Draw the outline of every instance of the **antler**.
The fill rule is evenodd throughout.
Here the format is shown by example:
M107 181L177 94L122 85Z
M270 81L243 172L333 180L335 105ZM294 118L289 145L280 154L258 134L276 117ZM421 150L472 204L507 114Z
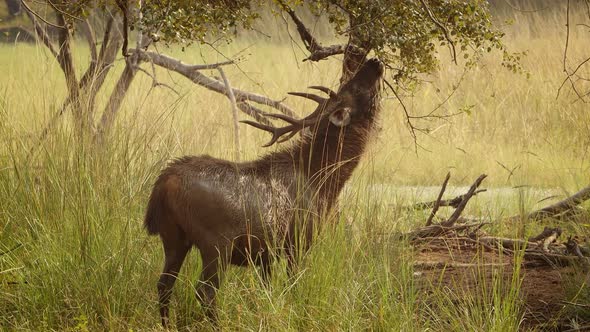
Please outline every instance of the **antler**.
M309 86L309 88L319 90L329 95L330 97L331 98L336 96L337 94L337 93L330 89L326 87L322 86Z
M313 100L319 104L317 108L308 116L302 119L296 119L283 114L266 113L264 116L282 120L290 124L283 127L275 127L248 120L239 121L254 127L272 133L272 139L262 147L267 147L277 143L281 143L286 141L305 128L312 126L322 120L321 114L328 103L329 99L311 93L295 92L289 92L290 95L298 96ZM336 97L336 93L330 89L322 86L311 86L308 88L316 89L324 92L331 97L329 98Z

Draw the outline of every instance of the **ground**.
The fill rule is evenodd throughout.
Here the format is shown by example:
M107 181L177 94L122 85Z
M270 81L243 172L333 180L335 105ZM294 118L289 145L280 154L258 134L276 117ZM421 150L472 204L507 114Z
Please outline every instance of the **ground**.
M522 322L520 326L523 331L533 329L545 331L560 331L569 329L571 324L570 320L574 318L569 314L567 302L575 302L568 291L568 282L578 275L575 268L551 266L523 260L509 255L501 255L496 251L484 250L471 244L461 243L450 239L445 245L425 243L417 247L415 270L414 274L421 290L431 294L436 289L445 289L456 295L458 305L464 304L460 299L464 296L486 296L485 291L493 292L502 289L502 284L509 286L516 282L521 282L519 300L524 302L524 313ZM519 278L514 278L515 269L519 271ZM520 267L515 263L520 262ZM497 286L493 290L492 285Z

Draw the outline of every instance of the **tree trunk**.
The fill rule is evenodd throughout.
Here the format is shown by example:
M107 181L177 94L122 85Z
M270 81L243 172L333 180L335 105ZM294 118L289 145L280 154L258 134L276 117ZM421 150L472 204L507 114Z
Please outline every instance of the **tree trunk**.
M68 92L68 96L71 100L71 105L73 112L76 128L80 135L85 131L90 129L91 123L87 116L82 103L80 90L77 79L73 59L71 46L72 37L71 32L62 14L56 11L57 21L57 25L67 28L61 28L58 35L59 45L59 49L57 59L65 77Z
M133 53L128 59L124 70L119 78L106 106L98 127L98 131L99 139L101 139L108 133L112 126L117 113L121 106L125 96L137 72L136 66L138 66L138 56Z
M21 4L20 0L5 0L8 11L11 16L16 16L20 15L21 11Z

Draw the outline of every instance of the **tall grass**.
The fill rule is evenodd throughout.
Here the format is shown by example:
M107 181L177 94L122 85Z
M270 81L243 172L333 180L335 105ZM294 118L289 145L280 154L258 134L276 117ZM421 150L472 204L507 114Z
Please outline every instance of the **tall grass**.
M420 138L417 152L398 103L392 98L384 99L380 133L340 201L343 221L320 234L295 278L288 279L282 262L276 263L271 287L263 287L256 269L230 269L219 292L220 326L223 330L352 330L409 331L475 328L489 321L485 330L506 331L518 328L523 311L518 295L520 281L517 274L513 280L494 279L489 289L462 297L438 289L426 305L414 280L409 247L394 236L397 232L415 227L422 214L402 210L399 206L419 198L405 193L398 186L437 186L448 170L452 170L454 185L467 185L481 173L490 174L488 185L500 187L523 185L569 192L588 183L590 116L584 103L573 102L571 91L556 100L556 90L563 78L559 18L545 20L555 25L547 29L549 38L535 38L517 33L519 25L513 27L507 41L514 50L529 50L522 64L532 72L530 78L503 70L496 58L489 58L465 76L452 98L443 106L448 114L467 109L471 112L428 124L433 130ZM138 76L127 97L112 137L104 145L91 147L80 144L70 130L67 114L43 141L37 140L42 129L65 97L65 85L57 65L42 47L28 45L0 45L0 175L0 328L8 330L147 330L159 328L155 286L163 256L158 239L147 237L141 226L145 205L153 180L169 158L186 154L208 154L230 160L233 156L230 106L225 98L194 86L181 77L158 70L157 78L175 86L179 96L163 88L151 89L151 77ZM293 55L297 50L287 43L277 44L250 37L219 49L230 56L246 49L251 53L239 66L226 69L234 86L280 98L288 91L300 90L309 85L337 86L339 63L336 59L316 64L298 62ZM201 266L194 252L183 267L173 295L172 319L177 328L212 329L210 324L199 319L199 306L192 292ZM427 78L433 82L413 91L406 104L416 114L427 114L450 94L462 75L462 68L444 65L439 72ZM472 202L469 213L494 216L532 209L541 194L527 190L521 198L515 193ZM267 137L248 126L240 128L244 159L252 159L264 152L259 146ZM183 53L174 48L161 50L195 63L220 59L213 51L194 47ZM523 233L518 225L498 225L495 231L505 234ZM291 97L286 101L300 111L312 109L309 103ZM115 78L106 83L97 108L104 105ZM76 58L83 64L87 56L83 47L77 47ZM572 58L581 57L586 50L571 48ZM115 77L123 68L120 60L114 68Z

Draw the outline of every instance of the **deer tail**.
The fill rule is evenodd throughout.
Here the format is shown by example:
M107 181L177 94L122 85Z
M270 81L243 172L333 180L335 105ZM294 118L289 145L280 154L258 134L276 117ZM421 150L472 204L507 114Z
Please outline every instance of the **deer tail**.
M159 234L160 228L160 223L165 221L166 215L165 213L166 209L166 203L165 190L160 186L156 183L150 196L145 217L144 222L144 226L147 231L148 235L154 235Z

